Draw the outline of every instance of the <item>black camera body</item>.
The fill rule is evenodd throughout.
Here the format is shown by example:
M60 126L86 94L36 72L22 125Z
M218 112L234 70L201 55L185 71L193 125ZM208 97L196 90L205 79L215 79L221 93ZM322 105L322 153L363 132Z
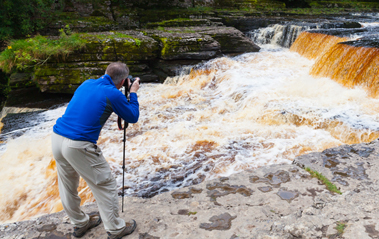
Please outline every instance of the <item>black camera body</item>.
M128 75L127 79L129 79L131 83L130 88L131 86L134 82L136 79L135 77L134 79L132 75ZM125 80L123 87L124 85L124 87L128 87L128 80Z

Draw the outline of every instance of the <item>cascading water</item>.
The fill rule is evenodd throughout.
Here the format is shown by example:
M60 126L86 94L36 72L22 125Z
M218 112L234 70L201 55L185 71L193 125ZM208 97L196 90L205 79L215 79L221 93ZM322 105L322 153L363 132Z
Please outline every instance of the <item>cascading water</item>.
M315 77L309 74L316 60L302 57L298 53L282 48L273 48L269 45L262 45L262 50L257 53L249 53L233 58L223 57L212 60L184 75L167 79L164 84L143 84L138 92L141 112L139 123L130 125L127 131L126 154L126 194L132 196L143 196L147 197L176 188L198 183L202 181L270 164L289 163L299 155L340 145L367 142L379 137L379 100L368 96L367 92L362 88L349 89L328 78ZM59 198L55 165L50 147L50 139L53 126L57 118L63 114L67 104L48 111L37 113L33 121L21 134L10 132L0 135L3 142L0 147L0 222L23 220L35 216L62 210ZM120 191L122 180L122 144L123 132L118 130L116 121L117 117L113 114L105 125L98 142L116 177ZM95 201L85 183L81 181L78 191L83 203Z
M379 61L378 34L379 28L375 22L368 24L361 24L366 27L353 32L347 35L348 31L336 32L336 36L329 35L322 32L303 32L297 39L291 47L291 51L294 51L309 59L316 59L315 63L311 69L310 73L315 76L328 77L347 87L351 88L357 86L364 87L373 98L379 95L378 87L379 81L379 72L378 67Z
M304 26L298 25L289 24L287 25L275 24L266 28L262 28L249 32L248 34L255 43L260 44L275 44L287 48L289 48L293 43L302 31L313 28L318 27L315 25L302 25Z

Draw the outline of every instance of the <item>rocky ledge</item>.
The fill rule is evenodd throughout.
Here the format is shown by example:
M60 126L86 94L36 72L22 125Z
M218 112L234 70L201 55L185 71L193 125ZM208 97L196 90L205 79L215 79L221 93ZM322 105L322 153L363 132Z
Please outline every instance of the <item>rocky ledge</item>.
M80 33L80 37L85 40L85 47L65 57L51 57L45 65L39 66L28 72L16 72L10 76L10 87L14 90L36 87L43 92L54 93L73 93L82 82L90 78L95 79L103 75L108 64L115 61L121 61L128 64L131 74L140 77L143 82L162 82L168 76L173 76L178 74L183 66L194 65L225 54L240 54L248 52L257 52L260 48L240 31L232 27L218 26L196 26L194 27L183 27L155 29L147 29L139 31L115 31L88 33Z
M377 202L379 195L378 172L379 140L366 144L346 145L326 150L320 153L313 153L297 157L292 164L272 165L205 182L194 186L164 193L149 199L129 197L125 198L125 212L120 214L124 219L134 218L138 224L136 231L126 238L152 239L163 238L261 238L338 238L367 239L379 237L379 226L376 230L379 213ZM0 225L0 238L71 238L72 228L63 212L61 212L26 221ZM314 178L304 169L306 167L319 172L336 184L342 194L330 192L318 179ZM106 238L104 227L100 226L91 230L84 238ZM85 206L83 210L89 213L97 212L96 204Z

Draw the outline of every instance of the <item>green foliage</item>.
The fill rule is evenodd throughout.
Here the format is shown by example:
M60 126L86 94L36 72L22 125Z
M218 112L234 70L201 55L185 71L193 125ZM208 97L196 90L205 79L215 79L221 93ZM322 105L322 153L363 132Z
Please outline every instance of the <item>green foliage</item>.
M138 39L134 39L135 42L138 47L142 46L141 45L141 41Z
M66 25L65 27L59 30L61 37L63 36L65 37L72 34L72 32L69 26L70 25Z
M196 212L188 212L188 216L192 215L196 215L198 213Z
M41 29L48 24L49 24L54 16L54 12L59 10L55 10L54 6L60 6L62 0L60 0L58 4L55 4L55 0L26 0L28 1L20 0L3 0L1 4L0 11L0 41L8 40L15 37L19 37L31 34Z
M326 186L329 191L339 193L337 194L342 194L342 192L332 183L323 175L320 173L311 169L308 167L306 167L305 170L311 174L311 176L316 178L320 180Z
M339 236L341 236L344 232L344 231L347 226L346 224L341 222L337 222L336 230L337 230Z
M61 36L57 39L53 39L38 35L32 38L17 40L12 40L8 46L0 55L0 67L4 72L8 73L16 69L22 71L29 67L31 67L44 64L51 56L66 56L73 51L84 47L85 41L76 33L69 35L66 34L70 31L68 26L66 26L66 31L61 29Z

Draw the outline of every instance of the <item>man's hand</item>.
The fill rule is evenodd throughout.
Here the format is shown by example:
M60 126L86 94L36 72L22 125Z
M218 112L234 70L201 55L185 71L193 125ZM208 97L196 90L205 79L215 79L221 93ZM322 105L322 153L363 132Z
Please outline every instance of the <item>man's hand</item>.
M140 78L139 77L135 77L135 80L132 85L130 89L130 93L136 93L139 89ZM130 79L128 79L128 84L130 88L130 83L131 85Z

